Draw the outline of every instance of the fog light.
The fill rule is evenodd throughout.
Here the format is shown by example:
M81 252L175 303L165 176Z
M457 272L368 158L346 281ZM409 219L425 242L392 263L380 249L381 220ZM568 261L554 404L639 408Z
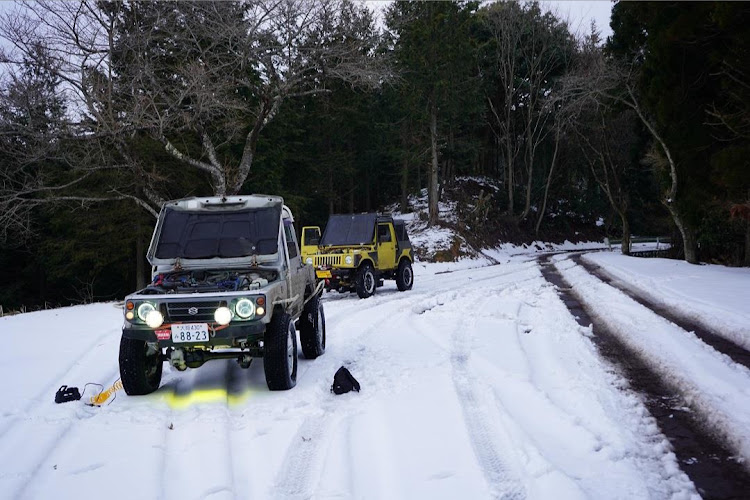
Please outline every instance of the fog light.
M145 320L147 325L151 328L156 328L162 325L164 320L163 315L158 311L154 309L149 312L146 316Z
M257 317L258 316L263 316L265 311L263 307L258 307L256 310Z
M126 319L130 321L134 319L134 314L132 311L128 311L125 315Z
M226 325L230 323L232 318L232 314L231 310L227 307L220 307L215 310L214 318L217 323L221 325Z

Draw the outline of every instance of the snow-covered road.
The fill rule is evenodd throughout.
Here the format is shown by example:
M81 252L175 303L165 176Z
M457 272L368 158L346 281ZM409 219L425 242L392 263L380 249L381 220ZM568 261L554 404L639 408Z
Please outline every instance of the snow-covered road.
M52 396L61 384L83 387L88 381L108 385L116 380L121 312L111 304L96 304L0 318L0 334L7 353L0 369L4 385L0 402L0 497L7 498L326 498L689 498L698 494L641 399L599 354L591 339L591 329L579 325L541 273L538 262L519 256L501 265L444 272L448 267L416 265L414 290L400 293L390 281L371 299L361 300L354 295L325 295L328 341L326 354L314 361L300 359L297 388L286 392L268 392L260 359L244 371L233 361L213 361L198 369L180 373L166 367L161 390L148 397L128 397L121 393L109 406L93 409L78 402L56 405ZM750 407L750 372L696 344L696 340L672 331L663 334L674 344L654 343L648 336L631 338L646 351L674 349L672 357L690 356L682 362L711 363L704 372L686 367L676 359L661 363L702 395L705 406L717 411L736 447L744 453L750 420L729 410ZM362 384L362 392L336 396L329 391L334 371L345 364ZM593 302L626 304L625 299L585 282ZM586 280L570 262L558 264L565 278ZM651 322L649 314L627 305L623 312ZM628 335L617 310L611 315Z

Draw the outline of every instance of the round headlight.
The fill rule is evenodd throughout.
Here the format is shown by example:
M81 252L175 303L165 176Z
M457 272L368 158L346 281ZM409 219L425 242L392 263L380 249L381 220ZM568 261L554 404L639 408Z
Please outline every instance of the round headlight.
M229 324L232 318L232 313L230 309L222 306L216 309L214 316L216 323L221 325L225 325Z
M353 260L352 256L346 256L345 258L345 262L347 265L351 265L353 261Z
M242 298L236 303L235 307L235 311L238 316L243 319L251 318L255 312L255 306L252 300L246 298Z
M162 314L158 310L152 309L146 316L145 320L147 325L151 328L157 328L163 324L164 319Z
M305 264L311 265L313 264L313 260L312 257L307 257L305 261L307 263Z
M156 310L152 303L144 302L138 306L137 315L140 320L145 322L147 317L150 312Z

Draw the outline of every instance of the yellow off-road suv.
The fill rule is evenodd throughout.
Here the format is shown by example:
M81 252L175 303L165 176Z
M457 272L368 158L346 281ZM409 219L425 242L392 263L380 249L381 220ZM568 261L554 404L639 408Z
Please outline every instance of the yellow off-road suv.
M317 278L325 280L325 289L342 292L356 291L360 298L367 298L374 294L378 286L382 286L384 279L394 279L400 291L410 290L413 285L413 253L404 222L391 217L370 213L353 215L331 215L321 238L320 227L308 226L303 228L301 253L304 262L315 266Z

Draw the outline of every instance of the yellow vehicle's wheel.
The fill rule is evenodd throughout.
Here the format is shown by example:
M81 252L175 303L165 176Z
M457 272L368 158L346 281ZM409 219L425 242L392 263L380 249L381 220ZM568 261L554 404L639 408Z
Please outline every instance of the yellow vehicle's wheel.
M355 283L356 292L360 298L367 298L375 293L376 281L373 268L371 264L368 262L361 265L356 274Z
M413 285L413 272L411 264L407 259L403 259L399 264L397 271L396 280L397 286L400 291L405 291L411 289Z

